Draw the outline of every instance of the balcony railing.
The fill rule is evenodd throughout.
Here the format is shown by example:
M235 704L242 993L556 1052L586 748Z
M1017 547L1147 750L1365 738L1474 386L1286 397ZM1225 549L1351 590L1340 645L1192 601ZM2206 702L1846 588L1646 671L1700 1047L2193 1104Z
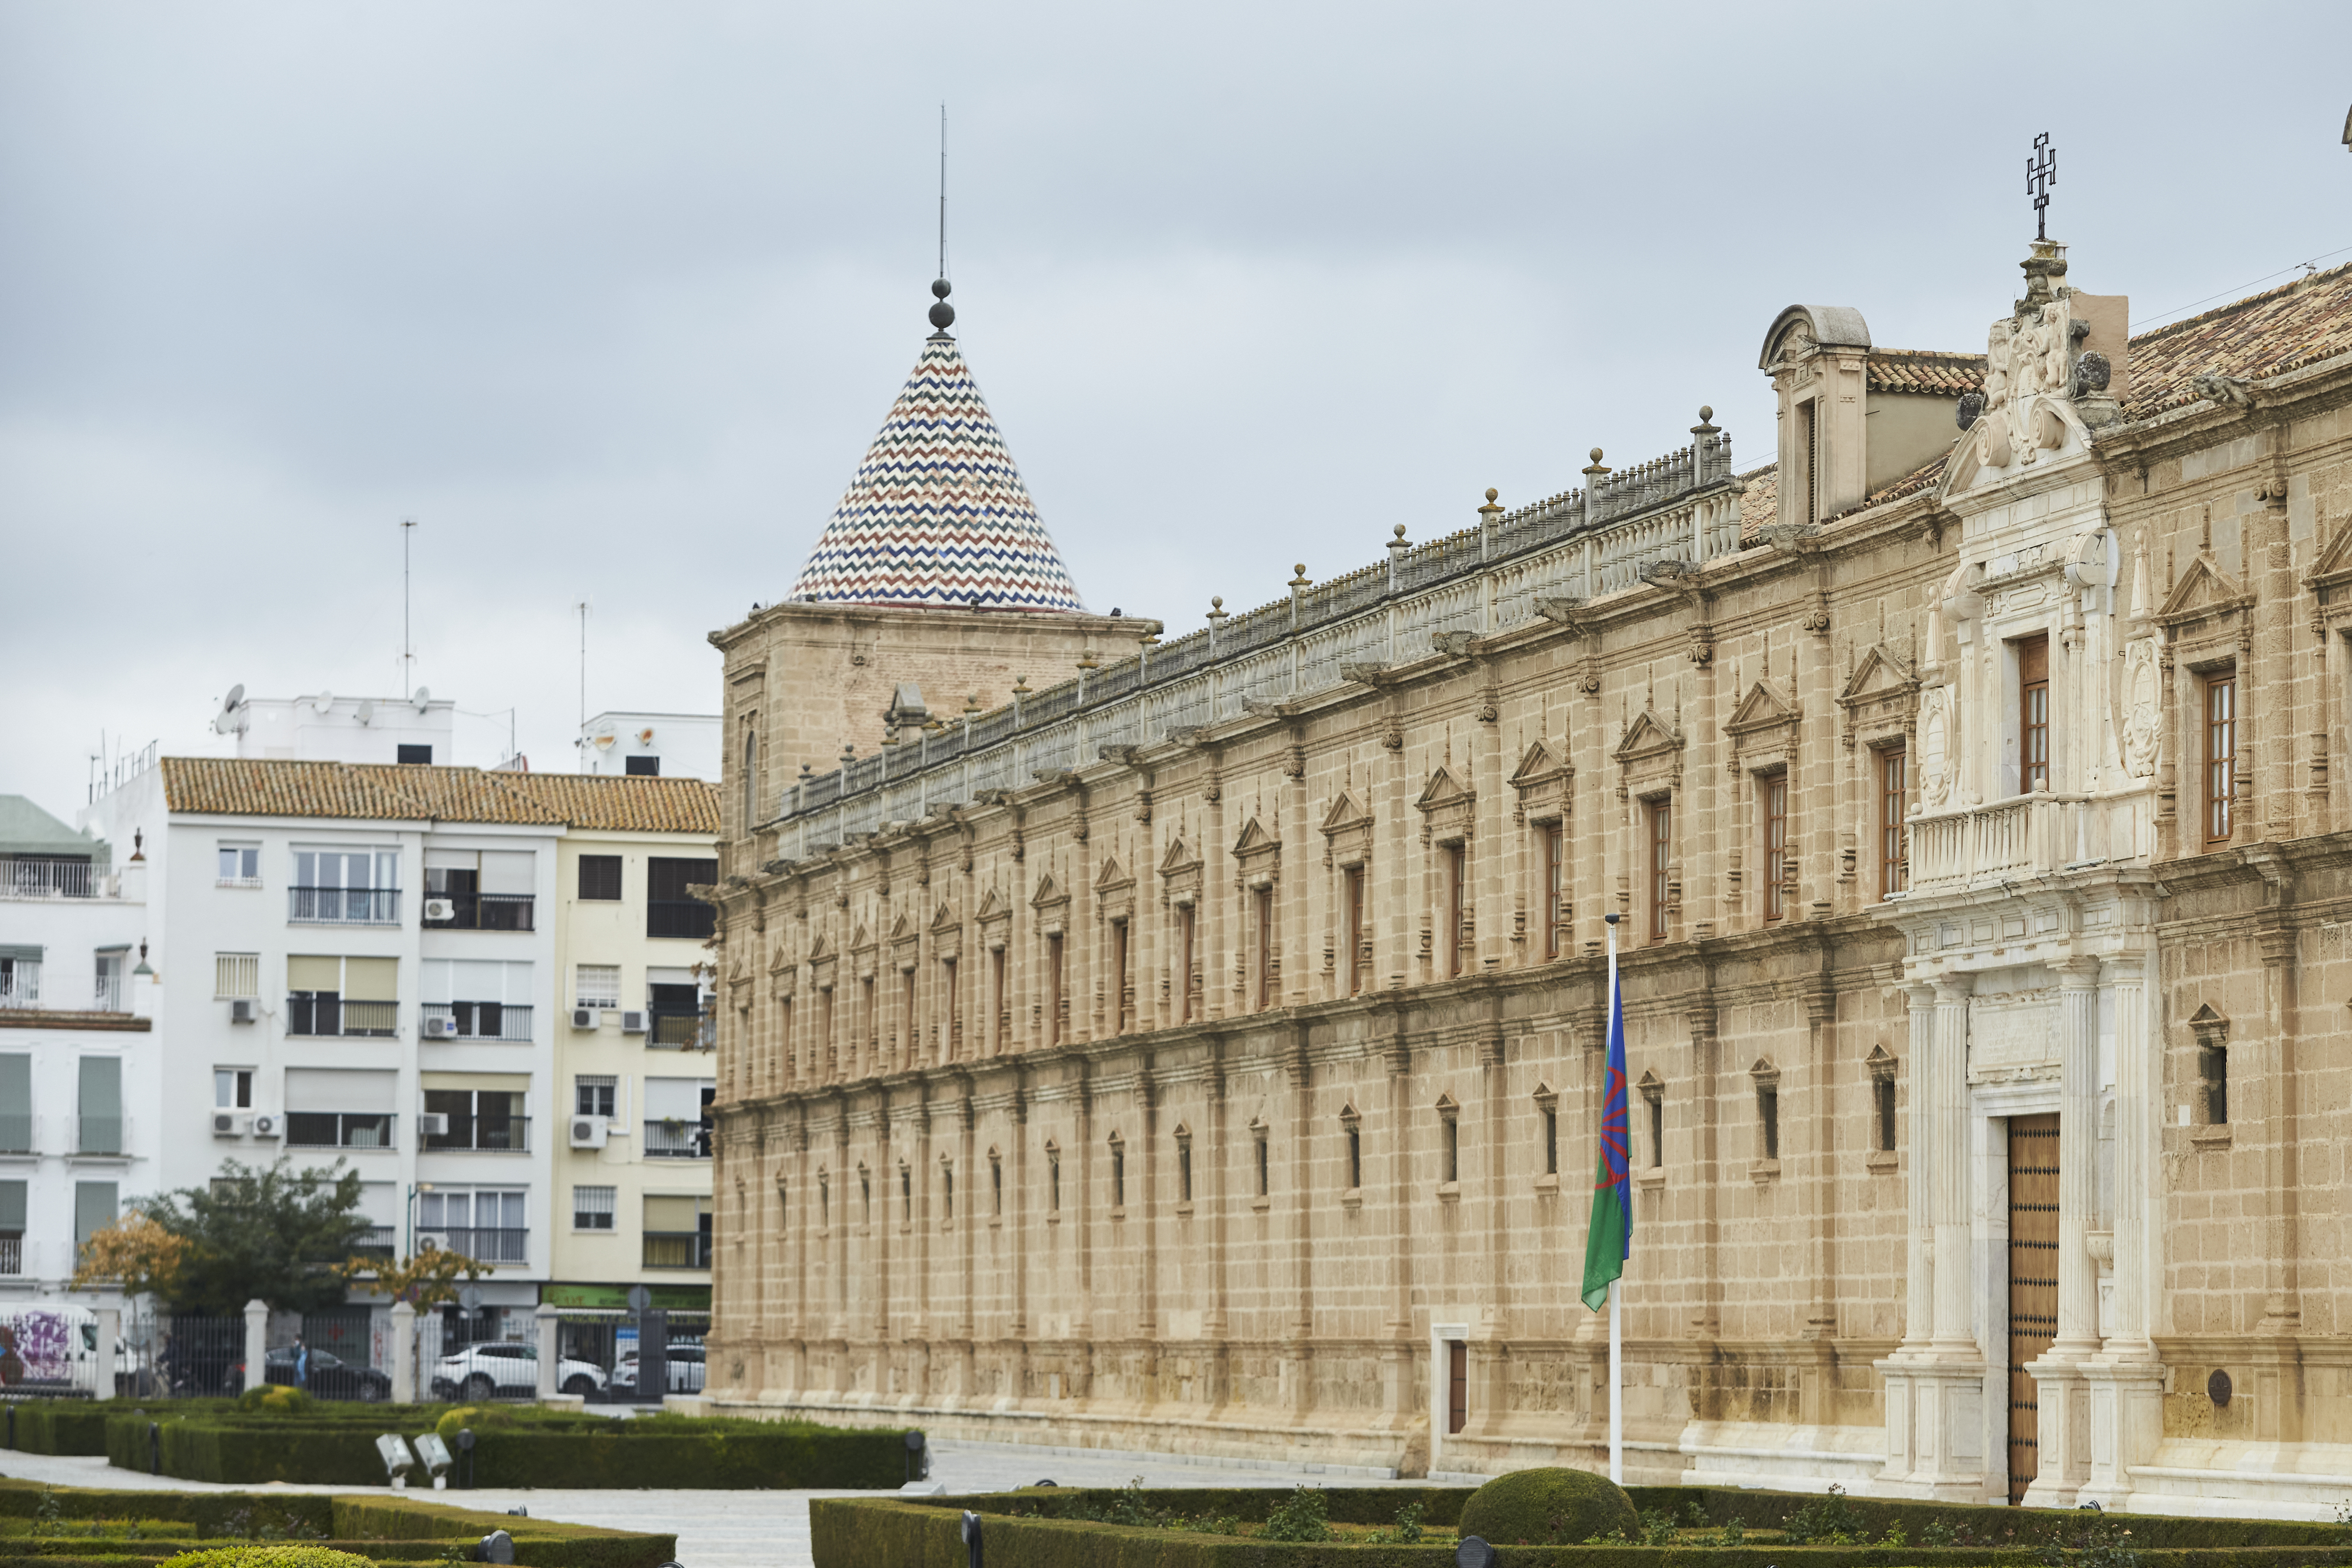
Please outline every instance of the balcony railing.
M707 939L713 934L715 912L713 906L693 900L652 900L648 899L646 935L650 938L675 938Z
M482 1263L522 1265L528 1261L528 1230L524 1228L473 1228L461 1227L420 1231L420 1241L429 1238L443 1249L457 1252Z
M346 1000L331 994L290 996L288 1003L288 1032L290 1036L328 1037L392 1037L397 1033L398 1005L395 1002Z
M0 1155L22 1155L35 1152L35 1119L30 1113L0 1113Z
M79 1115L73 1119L76 1131L74 1153L85 1156L120 1156L125 1152L127 1120L119 1115Z
M399 923L399 890L293 887L289 889L289 921L302 923L392 925Z
M387 1149L393 1148L394 1118L389 1113L352 1113L299 1111L288 1113L286 1120L286 1141L289 1146Z
M427 1004L424 1007L424 1038L518 1041L526 1042L531 1040L531 1006L488 1003Z
M119 876L85 863L34 859L18 859L0 863L0 899L22 900L96 899L119 897Z
M372 1226L367 1235L354 1245L353 1251L356 1256L391 1260L394 1257L397 1234L395 1226L388 1225Z
M93 1009L101 1012L121 1012L121 976L118 973L108 973L94 977L93 996Z
M1910 891L1913 895L1947 892L2029 879L2109 858L2105 820L2084 796L2042 793L2015 797L1942 816L1917 818L1910 825Z
M461 892L426 895L427 912L421 923L426 928L516 931L533 931L534 903L533 895ZM439 905L449 905L446 915L436 919Z
M648 1120L645 1124L645 1155L648 1158L710 1159L709 1132L698 1121Z
M642 1266L648 1268L703 1269L710 1268L711 1240L709 1234L698 1232L664 1232L647 1231L643 1234Z
M0 1008L32 1009L40 1007L40 964L19 959L9 973L0 974Z
M650 1013L647 1044L649 1047L668 1049L715 1048L715 1019L699 1011L667 1011L656 1009Z
M17 1277L23 1275L24 1245L21 1236L0 1237L0 1277Z
M451 1114L447 1132L425 1135L422 1146L428 1151L509 1152L529 1152L529 1117L512 1117L499 1121Z

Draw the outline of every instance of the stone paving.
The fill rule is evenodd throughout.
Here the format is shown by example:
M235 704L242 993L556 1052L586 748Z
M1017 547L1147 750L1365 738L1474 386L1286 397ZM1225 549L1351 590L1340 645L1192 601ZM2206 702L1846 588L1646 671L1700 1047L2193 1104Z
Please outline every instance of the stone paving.
M486 1489L468 1492L413 1494L495 1512L523 1506L535 1517L624 1529L676 1531L683 1568L811 1568L808 1500L847 1493L806 1490L705 1490L643 1491ZM1050 1479L1064 1485L1116 1486L1137 1477L1152 1487L1286 1486L1306 1482L1355 1486L1382 1484L1370 1474L1317 1466L940 1440L933 1444L931 1479L952 1491L999 1489ZM110 1468L102 1458L54 1457L0 1450L0 1475L58 1485L125 1489L361 1493L389 1489L282 1485L242 1489L149 1476Z

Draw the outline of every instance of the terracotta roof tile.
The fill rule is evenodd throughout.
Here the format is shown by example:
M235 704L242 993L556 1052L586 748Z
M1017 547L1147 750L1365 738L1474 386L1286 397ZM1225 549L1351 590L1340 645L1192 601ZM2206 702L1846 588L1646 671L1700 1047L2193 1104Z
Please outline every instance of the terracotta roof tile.
M1763 467L1738 477L1747 481L1748 488L1740 498L1740 537L1743 543L1755 538L1760 530L1775 522L1778 517L1778 463Z
M2130 341L2126 414L2136 419L2200 400L2190 380L2202 374L2258 380L2352 352L2352 264L2347 264L2133 337Z
M670 831L716 835L719 829L717 786L706 781L682 778L498 773L468 768L278 760L166 757L161 761L168 808L176 812L557 826L611 831Z
M1942 352L1872 348L1867 354L1867 384L1869 391L1931 395L1957 398L1965 392L1981 390L1986 368L1986 355Z

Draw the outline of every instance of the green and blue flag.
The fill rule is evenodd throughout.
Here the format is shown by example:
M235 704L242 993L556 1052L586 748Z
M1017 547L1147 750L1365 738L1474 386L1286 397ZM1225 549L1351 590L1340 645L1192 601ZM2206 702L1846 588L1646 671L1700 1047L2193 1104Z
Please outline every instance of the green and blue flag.
M1589 1225L1581 1297L1588 1309L1598 1311L1607 1305L1611 1285L1622 1277L1630 1250L1632 1222L1628 1093L1622 995L1612 954L1606 1077L1596 1175Z

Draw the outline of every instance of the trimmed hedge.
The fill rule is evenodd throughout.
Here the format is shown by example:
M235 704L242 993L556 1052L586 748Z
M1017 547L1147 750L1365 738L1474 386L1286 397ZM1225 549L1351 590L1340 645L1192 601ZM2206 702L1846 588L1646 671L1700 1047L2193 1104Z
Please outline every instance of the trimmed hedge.
M192 1552L166 1560L166 1568L372 1568L365 1557L318 1545L274 1544L256 1543Z
M1632 1539L1643 1526L1626 1492L1601 1476L1570 1468L1549 1467L1510 1472L1483 1484L1465 1503L1456 1527L1463 1534L1475 1534L1493 1543L1554 1542L1575 1543L1613 1534Z
M1716 1489L1629 1488L1635 1508L1688 1521L1693 1510L1712 1527L1738 1519L1750 1528L1777 1530L1829 1516L1878 1535L1899 1524L1908 1543L1822 1545L1527 1546L1494 1542L1507 1568L2046 1568L2045 1542L2060 1535L2069 1564L2099 1555L2074 1550L2079 1531L2104 1527L2132 1531L2126 1545L2141 1568L2352 1568L2352 1529L2333 1523L2115 1515ZM1450 1568L1453 1544L1276 1543L1260 1539L1101 1524L1070 1517L1130 1497L1150 1511L1262 1522L1290 1489L1035 1489L960 1498L815 1499L809 1505L816 1568L958 1568L964 1559L958 1526L966 1509L983 1514L992 1568ZM1407 1502L1423 1501L1425 1523L1454 1527L1471 1489L1384 1487L1327 1489L1328 1516L1336 1522L1385 1525ZM1927 1548L1917 1543L1927 1524L1975 1533L1979 1544Z
M116 1412L110 1405L82 1401L43 1401L39 1403L22 1402L12 1405L5 1416L17 1451L47 1455L91 1456L105 1453L105 1421Z

